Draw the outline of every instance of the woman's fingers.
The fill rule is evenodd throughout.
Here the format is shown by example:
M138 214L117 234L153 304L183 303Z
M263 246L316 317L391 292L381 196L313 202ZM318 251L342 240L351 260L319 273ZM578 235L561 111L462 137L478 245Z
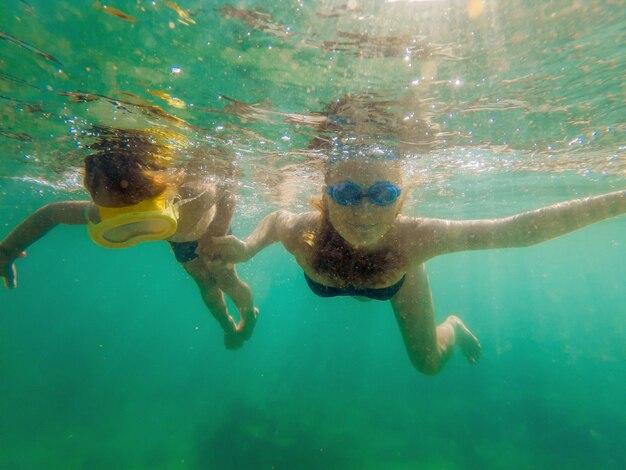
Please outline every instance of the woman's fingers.
M244 242L234 236L229 236L225 237L213 237L213 255L225 261L235 263L240 262L245 258L246 246Z
M213 244L220 245L227 244L231 241L230 240L235 238L235 237L231 235L227 235L225 236L221 236L211 237L211 240Z
M197 252L200 254L204 254L209 255L214 253L214 252L223 250L223 247L228 246L230 242L224 239L232 238L230 236L223 237L211 237L203 240L201 244L198 247Z

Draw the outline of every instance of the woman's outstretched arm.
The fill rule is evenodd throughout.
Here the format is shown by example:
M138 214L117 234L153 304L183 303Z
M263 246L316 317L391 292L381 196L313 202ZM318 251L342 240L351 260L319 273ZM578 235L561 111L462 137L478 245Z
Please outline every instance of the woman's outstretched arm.
M311 212L296 214L283 210L278 210L265 217L245 240L240 240L234 236L220 237L213 238L213 248L219 259L226 262L237 263L244 262L250 259L257 253L267 246L276 242L281 242L287 250L293 253L297 249L298 239L305 227L317 217L318 212Z
M17 286L15 270L13 263L16 258L23 257L25 249L45 235L58 224L69 224L73 225L86 224L85 212L90 206L92 202L84 201L65 201L47 205L37 210L18 225L0 242L0 276L4 278L6 287L13 288Z
M626 189L606 194L567 201L503 218L493 219L459 221L432 219L418 219L418 229L421 233L413 244L411 258L415 261L421 261L441 254L459 251L495 248L524 247L540 243L568 233L600 221L626 213Z

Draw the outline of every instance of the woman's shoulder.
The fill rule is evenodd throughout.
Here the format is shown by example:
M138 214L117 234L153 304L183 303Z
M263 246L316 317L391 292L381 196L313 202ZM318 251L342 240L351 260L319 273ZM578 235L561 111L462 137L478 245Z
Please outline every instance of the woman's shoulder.
M400 215L396 220L396 226L405 230L426 229L424 230L435 228L443 225L447 225L452 221L445 219L434 218L426 217L414 217L410 216Z
M415 217L403 215L399 215L395 222L395 229L403 232L409 230L413 231L422 227L426 227L431 219L419 217Z
M413 217L401 215L396 220L394 227L395 236L393 238L402 246L406 247L420 245L432 237L432 234L437 231L440 223L445 221L430 218L418 217Z
M285 210L277 211L280 227L289 231L294 232L310 231L316 229L319 224L319 218L320 220L319 212L315 211L296 213Z
M319 225L319 213L315 211L300 213L295 213L283 210L277 211L276 227L278 238L288 251L294 253L298 253L307 248L308 245L307 240L312 237Z

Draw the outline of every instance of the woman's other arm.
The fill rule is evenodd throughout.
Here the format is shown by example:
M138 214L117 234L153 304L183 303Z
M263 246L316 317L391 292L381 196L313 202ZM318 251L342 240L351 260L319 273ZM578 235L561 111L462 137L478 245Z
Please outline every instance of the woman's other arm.
M493 219L459 221L432 219L419 219L419 230L424 230L414 246L413 255L419 261L442 254L459 251L495 248L526 247L546 241L598 222L626 213L626 189L606 194L567 201L503 218Z

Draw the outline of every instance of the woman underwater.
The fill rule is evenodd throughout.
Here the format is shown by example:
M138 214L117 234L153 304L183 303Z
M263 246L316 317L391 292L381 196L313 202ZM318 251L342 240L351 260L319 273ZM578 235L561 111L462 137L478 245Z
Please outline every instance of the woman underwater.
M457 316L450 316L438 326L435 321L434 307L424 262L437 256L458 251L529 246L543 242L594 223L626 212L626 190L568 201L502 218L478 220L450 220L402 216L401 209L408 192L403 180L403 163L398 153L376 143L376 126L372 127L372 112L354 105L346 98L327 108L329 119L338 134L332 138L314 139L314 146L327 152L322 196L316 211L295 214L282 209L269 214L243 242L232 236L213 239L216 249L205 257L214 262L217 257L227 262L245 262L271 243L280 242L303 269L306 282L313 292L321 297L348 296L390 302L413 367L426 374L433 375L440 371L457 346L471 364L478 360L481 348L477 339Z
M234 196L227 182L215 184L205 175L199 176L173 167L170 162L181 139L177 134L153 129L120 129L99 127L95 129L96 141L89 147L96 152L85 158L84 184L93 201L66 201L46 205L28 217L0 242L0 274L9 288L17 287L14 259L25 256L24 250L43 236L58 224L87 225L88 233L94 242L108 248L125 248L145 241L168 240L177 260L196 282L206 305L222 328L226 349L238 349L253 333L257 314L249 286L238 278L233 265L214 266L210 271L196 254L196 250L208 237L227 235L234 211ZM236 322L228 312L224 298L224 292L233 300L239 312L240 322Z

